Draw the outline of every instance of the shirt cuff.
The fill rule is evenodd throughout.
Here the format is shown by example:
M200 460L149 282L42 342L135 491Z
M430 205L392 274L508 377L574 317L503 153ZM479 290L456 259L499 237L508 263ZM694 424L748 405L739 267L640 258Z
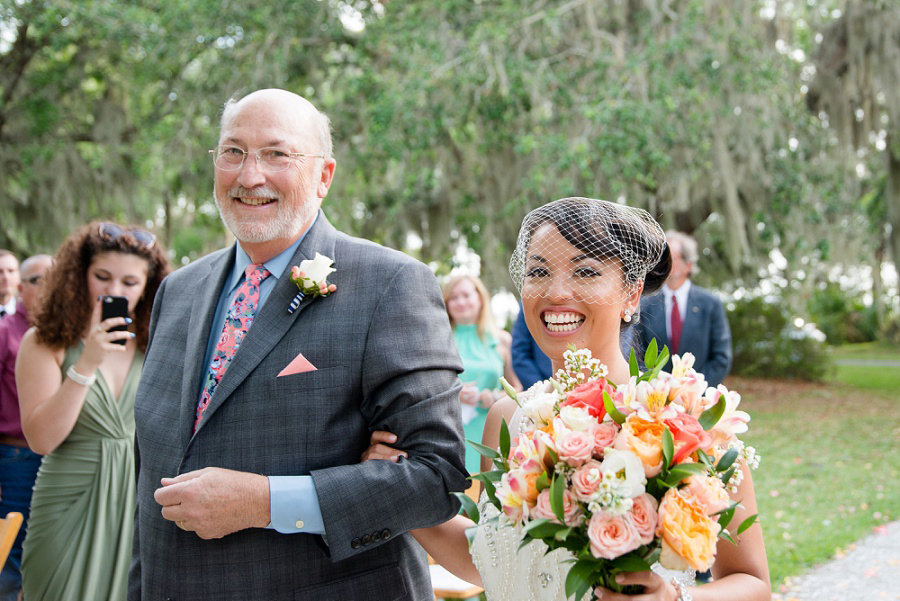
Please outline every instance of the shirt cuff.
M270 509L271 521L267 528L275 530L283 534L303 533L325 535L324 524L312 476L269 476L270 496Z

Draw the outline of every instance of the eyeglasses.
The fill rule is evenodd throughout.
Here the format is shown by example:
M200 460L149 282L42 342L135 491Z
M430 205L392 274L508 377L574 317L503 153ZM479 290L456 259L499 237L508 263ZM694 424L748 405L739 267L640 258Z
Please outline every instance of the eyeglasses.
M215 149L209 150L209 154L213 155L215 168L225 171L236 171L240 170L247 155L250 154L256 156L257 166L271 172L285 171L295 157L314 158L326 158L321 154L308 154L296 152L291 152L282 148L270 147L262 148L253 153L249 153L241 148L234 146L219 146Z
M113 223L101 223L99 226L99 234L104 238L110 240L114 240L124 236L131 236L135 242L148 249L154 246L157 237L152 233L142 229L136 228L125 228Z
M24 279L24 281L33 286L38 284L39 283L44 279L44 275L40 274L39 275L35 275Z

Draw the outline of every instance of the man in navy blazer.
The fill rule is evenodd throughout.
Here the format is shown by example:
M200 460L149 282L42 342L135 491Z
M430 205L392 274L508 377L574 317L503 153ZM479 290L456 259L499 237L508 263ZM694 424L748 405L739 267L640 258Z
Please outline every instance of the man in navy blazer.
M694 369L704 374L709 385L714 387L720 384L729 371L732 359L731 334L722 302L710 291L692 284L691 275L696 272L697 244L693 238L681 232L670 231L666 234L672 257L672 266L670 274L660 293L641 299L640 319L636 326L637 341L641 350L640 356L654 337L660 348L664 345L669 347L671 354L683 354L690 351L695 357ZM676 304L681 318L681 334L676 349L672 343L672 312Z

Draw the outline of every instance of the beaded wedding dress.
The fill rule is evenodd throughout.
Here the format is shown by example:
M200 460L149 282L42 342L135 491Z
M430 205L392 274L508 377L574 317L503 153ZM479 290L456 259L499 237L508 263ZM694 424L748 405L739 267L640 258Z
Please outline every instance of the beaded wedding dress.
M483 492L478 506L481 517L470 551L475 565L481 575L486 596L488 601L507 601L523 599L538 601L567 601L565 593L565 581L573 556L566 549L558 549L546 554L546 545L541 541L532 541L520 549L521 537L521 528L505 523L498 526L488 525L488 521L500 513L488 500ZM656 564L652 569L667 580L676 578L688 587L694 585L694 571L683 572L667 570ZM519 434L522 418L521 411L517 409L510 423L510 432ZM518 395L521 403L530 391ZM583 599L591 599L589 591Z

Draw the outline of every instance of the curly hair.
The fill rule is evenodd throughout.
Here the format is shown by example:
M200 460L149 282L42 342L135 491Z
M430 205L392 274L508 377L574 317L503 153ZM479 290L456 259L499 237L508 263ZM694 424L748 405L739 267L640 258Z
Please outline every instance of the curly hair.
M149 323L154 299L161 282L171 269L164 250L158 241L148 248L126 232L122 235L113 238L99 234L101 222L93 222L78 229L63 242L55 256L53 265L49 271L32 319L38 341L54 349L65 349L73 346L80 340L91 317L93 303L88 297L87 275L89 267L96 256L108 252L130 254L145 259L148 263L147 281L143 294L135 308L132 328L138 348L142 351L146 350L149 333Z

